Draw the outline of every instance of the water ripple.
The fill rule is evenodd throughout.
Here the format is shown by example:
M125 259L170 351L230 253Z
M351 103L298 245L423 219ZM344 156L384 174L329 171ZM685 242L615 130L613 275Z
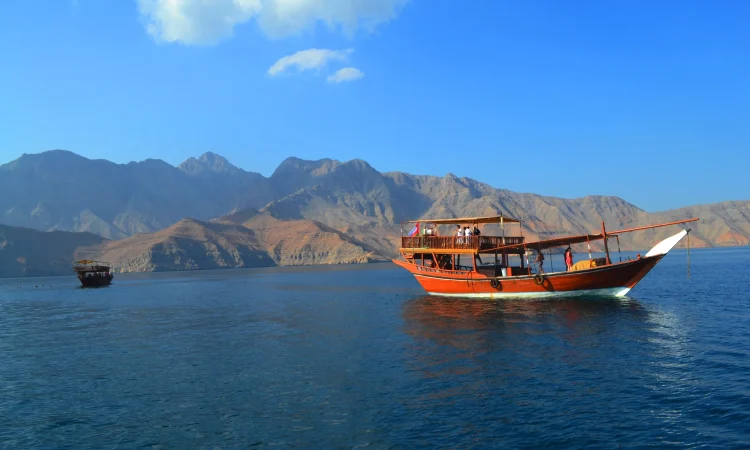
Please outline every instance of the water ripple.
M69 278L0 281L0 441L8 448L237 448L260 447L367 448L646 447L750 447L750 305L743 272L719 272L721 267L750 263L750 250L694 252L692 280L685 281L684 254L669 255L628 299L467 301L426 296L408 275L389 265L119 276L109 289L79 290Z

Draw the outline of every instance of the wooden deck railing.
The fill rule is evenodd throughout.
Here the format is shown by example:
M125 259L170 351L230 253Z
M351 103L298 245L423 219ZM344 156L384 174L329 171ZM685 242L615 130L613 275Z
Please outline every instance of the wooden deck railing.
M110 270L110 266L98 265L74 265L73 267L75 271L96 272L106 272Z
M451 236L414 236L410 237L402 237L401 247L412 249L424 249L447 250L457 249L464 250L488 250L505 245L509 245L520 244L524 242L524 237L516 237L474 236L465 237Z

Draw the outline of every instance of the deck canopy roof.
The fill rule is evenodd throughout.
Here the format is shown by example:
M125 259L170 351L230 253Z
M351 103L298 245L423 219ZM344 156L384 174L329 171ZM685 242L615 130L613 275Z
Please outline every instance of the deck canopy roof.
M110 264L102 261L90 260L84 259L86 260L80 260L75 262L74 265L75 270L81 272L97 272L103 270L109 270Z
M475 217L456 218L444 219L422 219L405 221L404 223L414 223L419 222L430 223L438 225L463 224L469 223L472 224L480 224L501 223L501 219L503 223L517 223L520 221L511 217L499 215L501 216Z
M74 263L82 265L101 264L107 264L106 262L95 260L91 260L86 259L82 260L79 260Z

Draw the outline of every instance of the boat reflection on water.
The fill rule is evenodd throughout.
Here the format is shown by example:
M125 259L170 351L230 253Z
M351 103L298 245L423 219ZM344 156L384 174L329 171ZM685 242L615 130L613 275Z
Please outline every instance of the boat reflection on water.
M592 397L609 401L604 392L617 385L620 373L626 373L629 367L639 367L641 352L633 349L642 338L642 331L649 328L650 311L635 300L626 298L575 298L560 300L468 300L425 295L406 301L403 306L404 332L413 339L404 357L409 372L415 375L414 389L420 393L405 406L417 409L429 403L435 410L461 408L481 412L487 417L470 426L474 433L498 431L493 424L531 423L543 416L559 426L560 431L570 426L565 412L574 409L581 397ZM613 380L604 380L608 373Z
M637 300L631 298L595 297L584 297L555 300L506 299L502 300L471 300L424 295L405 302L403 314L406 321L412 326L426 332L431 329L442 330L470 328L478 331L484 329L498 329L508 324L517 323L528 323L553 321L569 328L596 325L596 321L586 320L595 317L606 318L612 316L646 317L649 313Z
M605 347L619 348L622 344L622 336L637 336L639 332L649 328L650 311L636 300L628 298L575 298L560 300L470 300L424 295L405 302L403 309L405 332L415 340L414 360L421 368L433 373L434 369L465 372L475 370L492 372L504 368L512 371L525 366L542 366L546 364L543 360L571 363L585 359L592 350L599 351Z
M556 300L510 300L496 301L466 300L425 295L408 300L402 305L403 330L412 339L403 356L408 372L414 377L409 387L417 394L404 403L408 411L422 410L429 404L431 424L468 436L489 436L514 448L537 443L535 434L542 429L546 443L565 443L565 447L582 447L593 441L571 442L571 436L585 436L591 433L608 436L610 424L627 422L626 426L641 426L648 431L653 423L665 429L674 429L684 417L684 409L672 403L660 407L664 398L674 402L694 392L699 380L690 372L693 367L685 325L662 307L643 304L631 298L575 298ZM631 413L644 404L656 405L634 417ZM616 432L597 443L618 440ZM456 423L462 413L467 413L470 420Z

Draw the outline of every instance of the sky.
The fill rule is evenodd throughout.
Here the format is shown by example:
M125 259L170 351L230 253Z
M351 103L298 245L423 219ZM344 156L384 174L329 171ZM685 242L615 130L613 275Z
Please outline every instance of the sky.
M51 149L66 149L89 158L101 158L120 163L156 158L175 164L212 150L243 169L269 175L285 158L365 160L378 170L443 176L449 172L515 191L570 198L592 195L617 195L650 212L690 205L750 198L750 2L740 1L478 0L4 0L0 14L0 162Z

